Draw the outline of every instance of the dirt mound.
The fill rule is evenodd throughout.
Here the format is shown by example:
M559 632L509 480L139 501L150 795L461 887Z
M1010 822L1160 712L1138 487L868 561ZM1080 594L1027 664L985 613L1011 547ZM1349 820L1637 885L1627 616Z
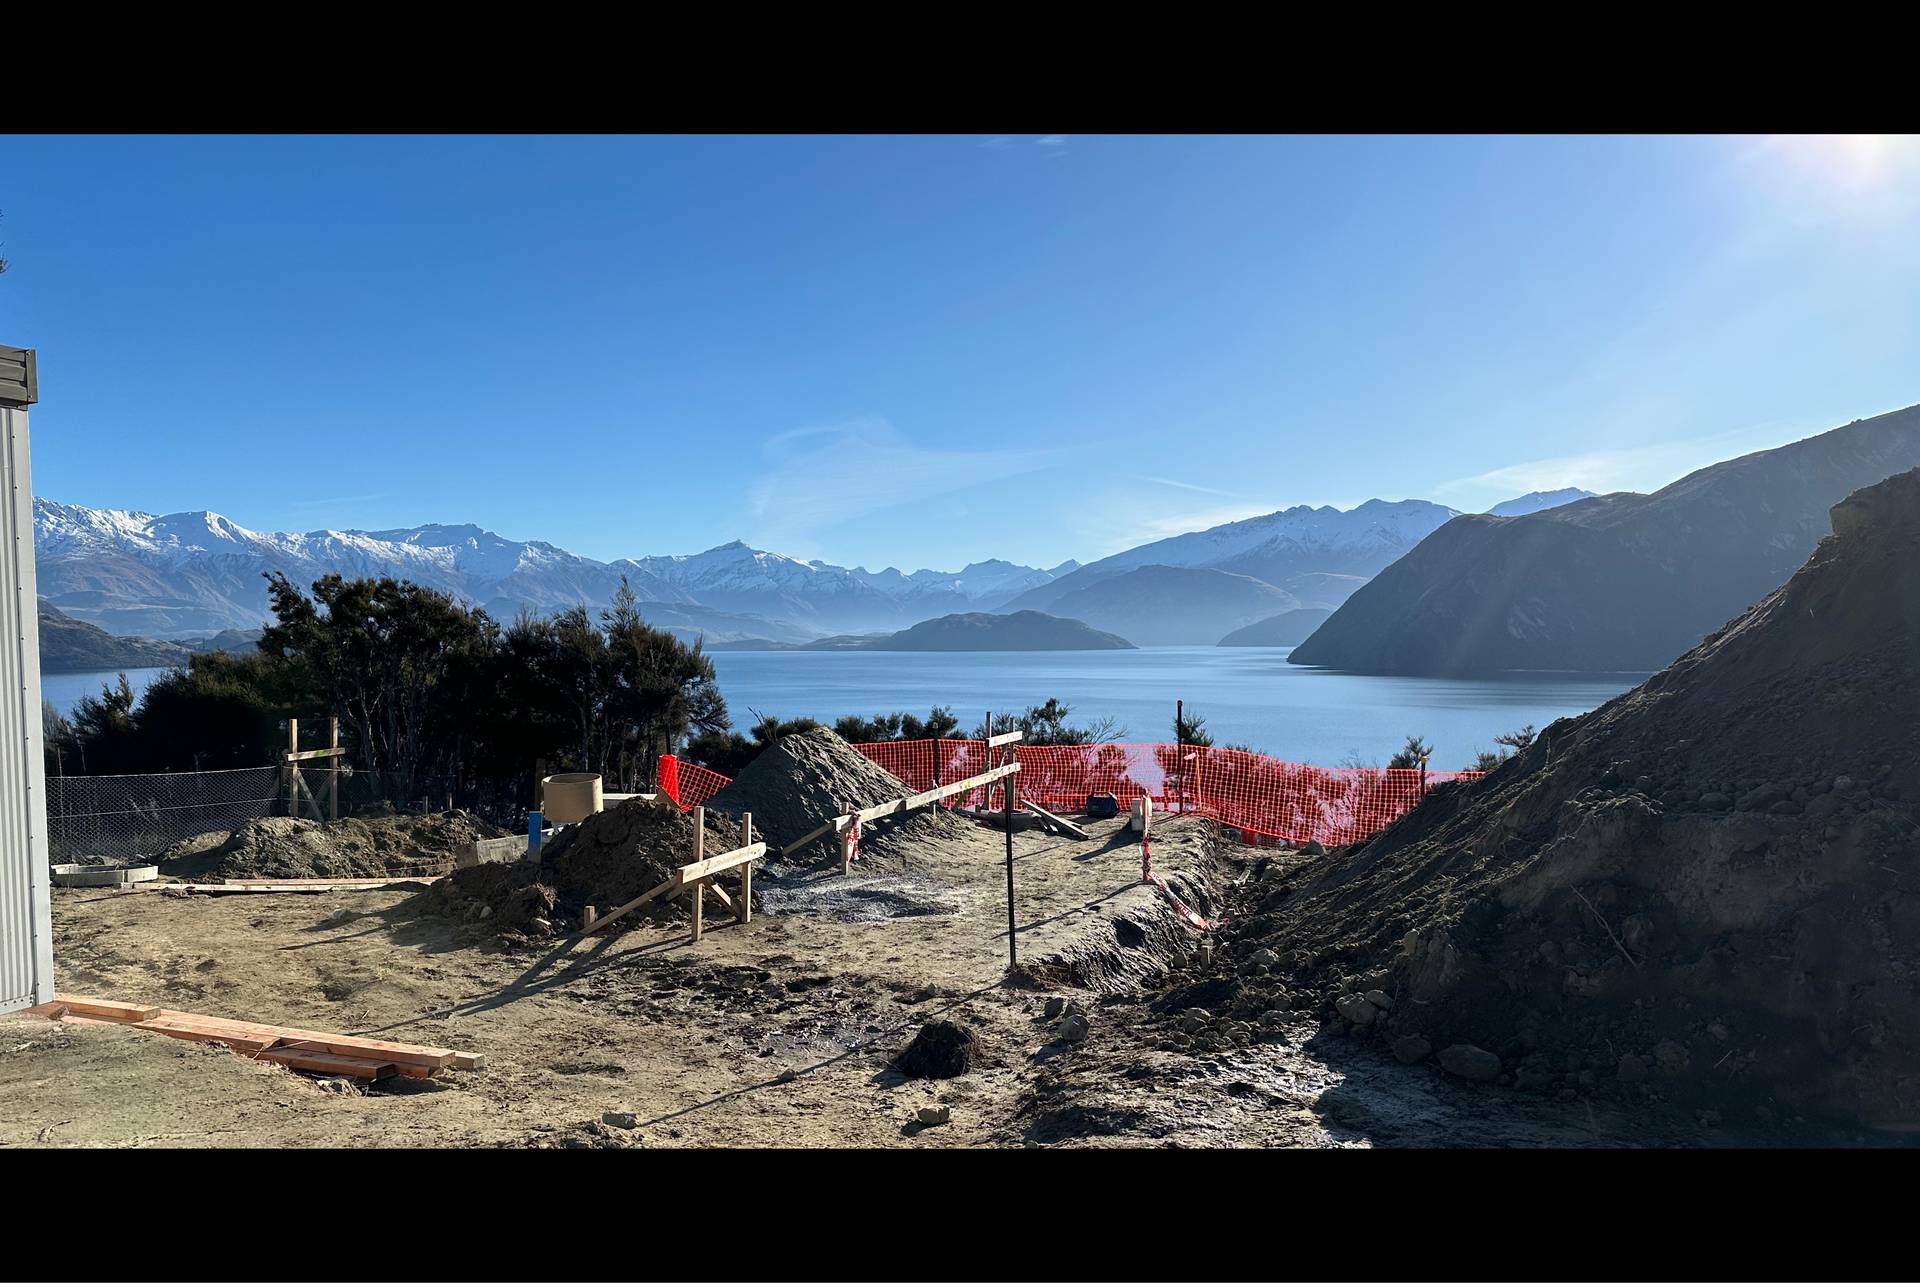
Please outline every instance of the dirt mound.
M1214 1002L1242 1013L1309 1006L1342 1028L1383 1039L1405 1061L1452 1048L1454 1061L1530 1090L1662 1098L1717 1110L1735 1103L1767 1119L1785 1108L1899 1127L1920 1119L1920 824L1920 660L1920 470L1861 491L1833 509L1835 531L1791 581L1646 683L1588 715L1555 723L1528 749L1479 781L1443 786L1409 816L1371 841L1266 872L1225 934L1230 972Z
M473 919L502 934L537 937L576 930L581 909L590 904L603 914L652 889L678 868L694 860L694 826L690 815L636 798L566 828L543 846L539 864L520 862L481 865L458 871L426 893L437 911ZM710 813L706 818L705 851L715 855L745 844L739 826L728 816ZM627 921L689 916L687 900L662 896L628 917Z
M267 817L249 821L235 831L206 834L176 843L160 856L160 869L165 876L200 881L251 878L297 878L438 876L451 870L456 852L476 839L501 836L501 831L468 812L457 810L436 814L344 819L328 824L295 817Z
M899 797L910 791L902 781L861 754L832 730L821 728L786 736L759 754L732 783L706 802L710 814L718 811L734 816L751 812L756 830L763 830L772 845L789 844L836 816ZM862 856L906 857L915 843L965 832L967 822L933 806L898 817L885 817L863 825L861 843ZM839 858L839 840L830 833L812 842L802 851L783 853L782 859L810 862Z
M977 1049L977 1041L971 1031L951 1021L939 1020L924 1024L915 1037L895 1060L894 1067L908 1078L948 1079L964 1075L972 1067Z

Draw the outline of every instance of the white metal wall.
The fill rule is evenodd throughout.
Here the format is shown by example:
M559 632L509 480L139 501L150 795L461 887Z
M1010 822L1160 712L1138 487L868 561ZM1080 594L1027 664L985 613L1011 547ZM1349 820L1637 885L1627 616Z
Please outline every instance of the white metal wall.
M0 454L0 590L0 1013L47 1001L53 996L50 902L50 865L47 844L35 571L27 411L0 407L0 432L4 432L4 452Z

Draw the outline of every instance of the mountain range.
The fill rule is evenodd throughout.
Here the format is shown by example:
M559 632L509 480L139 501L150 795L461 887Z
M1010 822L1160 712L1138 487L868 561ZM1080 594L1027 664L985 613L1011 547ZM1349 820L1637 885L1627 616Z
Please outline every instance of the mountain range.
M269 618L264 572L277 569L302 584L328 573L403 577L482 606L499 618L609 602L624 576L656 625L717 640L750 637L802 642L836 631L895 628L958 610L997 607L1016 594L1078 568L1073 561L1048 571L999 561L979 562L957 572L850 569L756 550L736 541L692 556L655 556L602 563L539 541L517 542L472 525L435 525L376 531L257 532L210 511L157 515L34 500L37 565L41 595L66 614L114 632L166 639L194 638L222 630L257 628Z
M1827 529L1829 509L1854 491L1920 464L1920 406L1913 406L1698 470L1651 494L1624 492L1589 498L1523 516L1455 516L1352 596L1288 658L1290 662L1379 674L1464 675L1510 670L1651 671L1662 667L1781 584L1805 561Z

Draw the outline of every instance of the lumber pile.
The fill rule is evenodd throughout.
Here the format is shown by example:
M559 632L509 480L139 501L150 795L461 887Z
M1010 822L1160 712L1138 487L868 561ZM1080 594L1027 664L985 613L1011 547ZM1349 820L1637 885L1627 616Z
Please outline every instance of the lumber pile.
M394 1077L431 1078L443 1070L476 1070L483 1066L484 1056L454 1050L234 1020L161 1008L58 994L51 1002L28 1008L27 1012L66 1022L118 1024L184 1040L221 1043L241 1055L316 1074L351 1077L371 1081Z
M337 890L365 890L407 885L427 886L446 875L380 878L256 879L233 879L211 883L169 882L142 883L140 889L172 894L303 893L322 893Z

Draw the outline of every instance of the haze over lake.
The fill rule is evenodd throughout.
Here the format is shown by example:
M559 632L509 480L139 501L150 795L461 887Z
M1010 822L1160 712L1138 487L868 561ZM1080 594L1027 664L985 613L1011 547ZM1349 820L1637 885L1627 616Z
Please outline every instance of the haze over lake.
M743 728L761 714L830 720L849 713L868 715L905 709L923 715L932 704L950 704L968 729L987 711L1016 712L1055 695L1074 707L1074 721L1113 715L1133 741L1170 739L1176 698L1203 716L1217 744L1238 743L1289 760L1336 766L1351 756L1383 764L1410 734L1419 734L1436 747L1431 763L1436 770L1464 768L1501 733L1587 711L1643 680L1644 674L1521 674L1478 680L1359 676L1288 665L1286 649L1195 646L1088 652L954 653L868 652L722 652L713 657L730 711Z
M762 714L829 721L850 713L866 715L905 710L924 715L933 704L950 704L968 729L987 711L1015 712L1054 696L1073 706L1076 723L1111 715L1126 729L1125 740L1168 740L1176 698L1204 716L1217 744L1239 743L1284 759L1334 766L1351 757L1381 764L1413 733L1434 745L1433 768L1461 769L1501 733L1588 711L1641 681L1643 674L1520 674L1477 680L1361 676L1287 665L1285 648L1160 647L1127 651L979 653L847 652L723 652L712 655L731 714L742 729ZM111 672L44 674L43 697L64 711L117 676ZM136 693L165 669L128 670Z

